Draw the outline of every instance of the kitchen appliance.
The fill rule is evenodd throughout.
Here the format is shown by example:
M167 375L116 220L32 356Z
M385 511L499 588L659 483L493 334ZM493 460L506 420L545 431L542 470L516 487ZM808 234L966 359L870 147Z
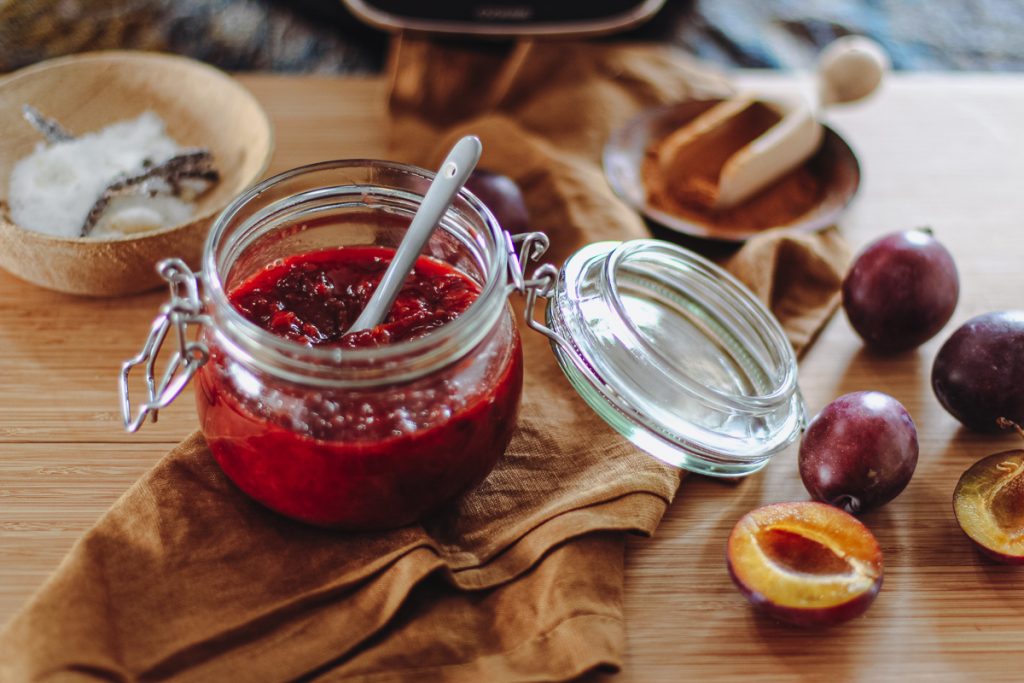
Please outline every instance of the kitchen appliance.
M341 0L351 12L365 22L388 31L410 30L434 33L480 36L574 36L612 33L638 25L653 16L665 4L665 0L525 0L445 0L441 2L424 2L420 0Z

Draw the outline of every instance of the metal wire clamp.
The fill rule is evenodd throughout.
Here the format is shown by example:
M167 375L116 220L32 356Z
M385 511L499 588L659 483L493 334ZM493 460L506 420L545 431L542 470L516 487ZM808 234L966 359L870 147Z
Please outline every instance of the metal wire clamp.
M158 273L169 283L170 301L164 304L153 323L144 347L138 355L122 364L119 382L122 414L126 431L136 432L150 414L156 423L159 410L168 406L181 392L195 374L209 360L209 348L202 341L189 341L188 334L190 325L204 325L210 322L209 317L202 313L202 303L199 293L199 277L180 258L162 260L157 267ZM145 379L147 390L147 400L133 417L129 393L129 376L132 368L145 364ZM156 362L168 334L173 328L177 342L177 348L158 382Z

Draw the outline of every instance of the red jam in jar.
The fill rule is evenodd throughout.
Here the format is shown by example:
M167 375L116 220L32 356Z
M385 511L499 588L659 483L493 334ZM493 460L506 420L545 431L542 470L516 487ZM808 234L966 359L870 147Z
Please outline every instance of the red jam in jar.
M333 345L345 348L370 347L422 337L433 329L453 320L467 309L479 295L481 289L473 280L449 266L421 256L404 284L385 322L369 330L346 333L365 307L395 253L393 249L381 247L343 247L293 256L260 272L234 289L228 299L248 320L277 335L308 346Z
M201 428L220 467L245 492L268 507L291 517L318 525L357 529L387 528L408 524L483 481L507 446L514 428L522 387L522 354L517 329L506 309L481 340L425 374L405 380L313 384L260 371L221 349L215 335L207 335L211 360L199 371L197 397ZM290 255L251 275L226 293L230 304L250 322L279 337L308 348L338 349L340 359L349 350L395 347L418 339L427 340L468 310L481 294L480 284L446 263L421 256L384 323L370 330L347 333L374 290L395 251L389 247L349 246Z

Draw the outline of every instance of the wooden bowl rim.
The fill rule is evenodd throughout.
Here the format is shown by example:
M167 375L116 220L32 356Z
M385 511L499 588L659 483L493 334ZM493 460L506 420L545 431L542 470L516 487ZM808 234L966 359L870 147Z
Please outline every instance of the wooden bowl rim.
M133 62L137 63L174 62L202 72L232 88L235 95L247 100L253 107L267 133L267 144L258 168L249 179L245 179L240 191L252 185L264 175L269 167L276 144L276 135L271 119L259 100L246 88L229 74L213 66L195 59L176 54L141 50L99 50L52 58L30 65L0 77L0 93L13 82L66 67L71 64L88 63ZM186 222L136 234L108 237L62 237L28 229L19 225L9 217L9 209L6 201L0 199L0 220L28 238L44 242L85 245L90 244L109 244L135 242L185 229L201 221L209 221L222 212L233 199L228 199L222 206L191 217Z

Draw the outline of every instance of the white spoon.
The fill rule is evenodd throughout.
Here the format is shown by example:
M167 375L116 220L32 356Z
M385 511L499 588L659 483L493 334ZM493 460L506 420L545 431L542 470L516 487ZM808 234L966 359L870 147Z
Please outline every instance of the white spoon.
M390 310L403 284L436 227L478 162L482 152L482 144L477 136L465 136L456 143L439 169L383 277L356 321L347 332L353 332L372 328L383 322Z

